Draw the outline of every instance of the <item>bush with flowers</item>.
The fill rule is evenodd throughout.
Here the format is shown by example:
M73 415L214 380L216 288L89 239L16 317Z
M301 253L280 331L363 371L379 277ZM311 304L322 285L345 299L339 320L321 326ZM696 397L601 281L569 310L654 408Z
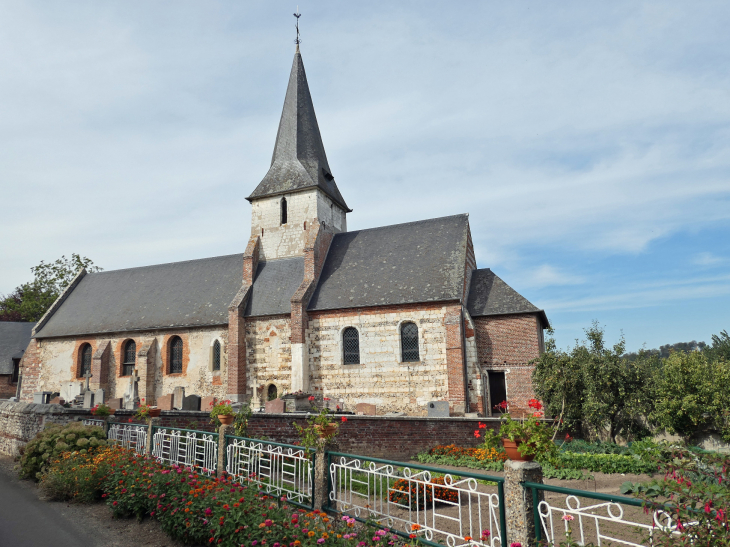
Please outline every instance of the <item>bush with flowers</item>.
M230 400L214 400L209 414L210 418L210 423L217 429L222 425L218 417L220 415L224 415L228 416L236 414L235 413L232 408Z
M100 418L108 417L114 413L112 408L102 403L99 403L93 407L90 411L93 416Z
M66 452L50 458L47 470L41 477L39 486L48 499L59 501L71 501L89 503L101 499L103 492L103 485L111 469L111 463L116 454L116 448L105 446L101 446L94 450Z
M58 458L62 453L77 451L84 453L88 450L108 444L102 428L85 426L78 422L63 426L56 424L49 425L24 447L20 463L20 473L21 477L39 480L53 458Z
M433 500L457 503L459 499L458 491L454 489L441 486L431 486L422 482L411 481L407 479L400 479L393 483L389 495L389 501L411 509L421 509L432 504ZM446 485L444 477L433 477L429 482L434 485Z

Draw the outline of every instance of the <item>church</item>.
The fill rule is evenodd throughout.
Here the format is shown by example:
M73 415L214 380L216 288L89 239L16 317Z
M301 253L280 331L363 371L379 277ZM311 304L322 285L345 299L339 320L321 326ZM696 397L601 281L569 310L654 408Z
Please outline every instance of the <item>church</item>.
M297 45L269 171L247 199L251 204L251 234L242 254L95 273L80 272L33 329L30 342L20 364L22 401L32 401L36 391L63 392L87 382L92 390L103 389L109 398L122 397L134 374L140 398L150 405L180 386L189 394L252 402L256 408L274 397L300 392L342 403L350 411L359 403L375 404L378 414L398 412L416 416L425 415L430 401L448 401L451 416L474 412L492 416L494 405L508 399L514 411L524 410L533 394L530 362L543 352L543 330L549 326L545 312L525 299L489 269L477 269L468 213L355 231L347 231L348 204L339 189L327 160L301 56Z

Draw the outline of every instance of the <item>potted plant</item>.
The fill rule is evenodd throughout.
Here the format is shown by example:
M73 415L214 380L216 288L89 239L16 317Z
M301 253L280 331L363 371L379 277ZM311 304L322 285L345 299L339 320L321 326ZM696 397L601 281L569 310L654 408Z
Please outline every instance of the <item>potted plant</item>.
M230 400L223 400L219 402L215 400L210 413L211 423L217 427L221 425L228 425L232 424L235 418L235 414L232 408Z
M311 416L308 420L308 424L305 428L295 423L293 423L301 438L301 444L309 448L321 448L332 441L339 431L339 424L335 421L330 419L328 413L328 409L324 408L318 414ZM342 422L346 421L346 417L342 417Z
M98 404L93 407L90 412L96 417L101 418L105 418L109 416L114 414L114 410L108 406L102 403L103 404Z
M535 399L531 399L528 404L533 411L532 415L522 420L513 419L509 413L503 413L500 434L505 451L510 459L517 461L531 461L537 457L541 459L554 454L557 448L552 439L552 429L538 419L544 415L539 411L543 408L541 403ZM503 410L508 410L508 405L506 401L497 405Z

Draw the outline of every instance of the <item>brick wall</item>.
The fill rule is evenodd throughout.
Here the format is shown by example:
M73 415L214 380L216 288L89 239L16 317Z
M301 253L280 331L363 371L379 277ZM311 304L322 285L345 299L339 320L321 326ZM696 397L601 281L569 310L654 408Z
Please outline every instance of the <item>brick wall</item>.
M473 318L478 362L481 369L480 374L487 370L503 370L505 374L508 401L511 406L510 411L518 416L529 411L527 401L535 396L531 380L531 375L534 367L528 363L540 356L539 317L534 314L522 314L481 317Z

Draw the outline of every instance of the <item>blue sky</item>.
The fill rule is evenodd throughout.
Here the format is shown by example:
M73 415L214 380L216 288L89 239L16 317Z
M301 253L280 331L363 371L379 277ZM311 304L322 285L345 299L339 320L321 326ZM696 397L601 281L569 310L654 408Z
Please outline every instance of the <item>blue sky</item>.
M629 350L694 339L709 341L711 334L730 327L730 83L730 9L728 2L377 2L300 2L303 57L329 162L344 198L355 211L347 217L350 230L468 212L480 267L489 267L549 315L560 347L569 346L594 319L605 325L610 342L624 332ZM29 279L31 266L75 251L110 269L243 252L250 226L250 206L245 199L268 169L294 48L294 2L67 2L6 1L0 4L0 200L5 206L0 238L0 294Z

